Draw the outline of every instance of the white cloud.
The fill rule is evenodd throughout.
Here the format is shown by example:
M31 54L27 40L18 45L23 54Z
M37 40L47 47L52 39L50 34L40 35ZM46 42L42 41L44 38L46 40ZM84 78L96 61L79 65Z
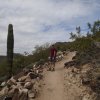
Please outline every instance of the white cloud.
M36 44L42 44L46 42L59 41L68 40L69 36L69 34L67 37L67 33L70 31L67 31L65 27L71 27L75 25L81 25L86 22L88 22L92 20L94 20L95 16L93 15L94 13L99 11L100 7L100 3L99 0L90 0L83 0L85 1L79 0L9 0L0 0L0 49L5 52L4 53L0 52L0 54L5 54L6 50L6 45L7 29L7 25L11 22L14 26L15 45L15 52L21 52L21 53L25 51L31 51ZM60 23L64 24L65 22L65 25L59 26ZM50 26L50 28L47 27ZM100 18L99 14L98 15ZM66 39L65 37L66 34Z

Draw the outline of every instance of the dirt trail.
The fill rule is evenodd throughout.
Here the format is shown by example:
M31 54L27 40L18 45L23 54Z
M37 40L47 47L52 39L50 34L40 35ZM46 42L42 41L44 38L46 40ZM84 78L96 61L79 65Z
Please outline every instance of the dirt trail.
M55 71L53 72L48 71L48 72L45 73L44 78L43 85L44 85L41 92L39 98L38 96L37 100L66 100L66 98L64 86L64 74L65 72L64 67L64 63L68 61L71 61L73 56L75 55L75 52L71 52L66 56L68 57L64 58L61 62L56 63Z

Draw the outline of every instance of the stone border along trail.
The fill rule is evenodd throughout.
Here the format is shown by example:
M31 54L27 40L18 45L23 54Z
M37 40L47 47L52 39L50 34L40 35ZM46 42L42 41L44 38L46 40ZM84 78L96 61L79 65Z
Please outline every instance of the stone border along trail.
M38 96L36 100L73 100L71 99L66 99L66 93L65 95L66 91L65 93L64 79L64 75L65 71L64 67L64 63L72 60L72 57L75 56L76 53L75 52L72 52L68 53L68 55L61 61L56 63L55 69L56 70L52 72L50 71L45 71L44 75L44 79L42 84L42 86L43 84L42 89L39 96Z

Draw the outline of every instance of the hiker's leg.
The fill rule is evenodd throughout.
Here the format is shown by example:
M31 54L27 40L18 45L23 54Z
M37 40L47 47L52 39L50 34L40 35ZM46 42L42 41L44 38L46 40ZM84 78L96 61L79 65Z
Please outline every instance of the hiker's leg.
M55 58L51 57L51 71L53 68L53 63L54 59Z
M52 71L56 70L55 69L55 59L53 59L52 64Z

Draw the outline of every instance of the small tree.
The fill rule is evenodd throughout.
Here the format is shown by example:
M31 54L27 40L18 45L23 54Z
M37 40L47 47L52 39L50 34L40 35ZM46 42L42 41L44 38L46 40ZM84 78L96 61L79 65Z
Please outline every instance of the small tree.
M77 37L80 38L81 36L81 30L80 26L78 27L76 27Z
M75 40L77 37L77 35L72 33L73 32L69 33L70 35L70 39Z
M11 78L12 74L13 63L13 54L14 44L14 40L13 29L13 25L11 24L9 24L8 29L7 43L7 58L9 70L9 74Z
M88 25L87 23L88 27L93 34L97 34L95 33L100 32L100 20L97 20L97 22L96 20L92 26L89 22Z

